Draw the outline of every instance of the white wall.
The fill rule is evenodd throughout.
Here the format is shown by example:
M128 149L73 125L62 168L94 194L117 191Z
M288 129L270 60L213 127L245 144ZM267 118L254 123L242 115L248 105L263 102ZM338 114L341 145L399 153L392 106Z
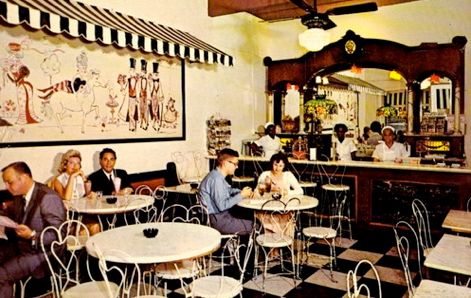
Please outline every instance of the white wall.
M234 15L214 18L207 17L207 0L140 0L136 1L114 0L82 0L85 2L127 13L186 31L211 44L236 58L234 67L226 67L218 65L187 64L186 86L187 136L186 141L143 143L107 144L118 152L118 167L124 168L133 173L162 169L170 158L170 153L174 151L205 150L206 143L205 120L215 112L231 119L233 127L232 141L233 147L240 150L240 141L250 136L254 129L265 120L265 69L262 62L263 57L270 56L275 60L302 56L304 50L297 45L297 35L305 29L298 20L274 23L261 22L256 18L243 13ZM349 28L363 37L387 39L410 45L417 45L423 42L449 43L455 35L471 36L471 0L423 0L400 5L381 7L377 12L353 15L331 17L338 26L330 31L334 41L341 38ZM96 154L105 145L85 145L81 146L58 146L0 149L0 168L15 160L24 160L30 165L37 180L42 182L54 174L54 160L58 154L72 147L81 151L83 156L83 167L86 173L97 169ZM465 85L465 98L471 100L470 93L471 77L467 75ZM469 42L466 48L466 74L471 73ZM468 132L466 149L470 157L471 138ZM468 104L465 111L469 124L471 112L471 105Z
M206 150L206 120L211 115L218 113L232 120L233 134L232 141L233 147L240 150L241 140L250 136L255 127L264 122L264 69L256 44L256 39L250 40L253 36L249 30L254 19L246 15L240 15L214 19L207 16L207 0L184 1L166 0L162 1L140 0L138 4L134 2L117 0L89 0L83 2L111 8L117 11L134 15L186 31L227 53L235 57L235 67L227 67L220 65L186 64L186 104L187 136L185 141L112 144L10 148L0 149L0 168L15 160L24 160L31 166L35 180L44 181L56 173L55 169L59 154L71 148L78 149L82 154L84 171L88 173L98 169L97 154L103 147L108 146L116 150L118 155L117 166L133 173L163 169L170 158L171 151ZM0 189L5 186L0 182Z

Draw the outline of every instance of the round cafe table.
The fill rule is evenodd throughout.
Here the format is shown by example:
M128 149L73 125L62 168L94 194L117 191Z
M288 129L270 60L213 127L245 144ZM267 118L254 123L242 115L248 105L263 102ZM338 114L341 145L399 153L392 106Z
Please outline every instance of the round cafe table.
M154 199L152 196L142 195L113 195L111 196L104 196L100 198L93 199L85 198L74 199L69 201L66 201L67 207L75 212L87 214L111 214L122 213L135 210L152 205L154 203ZM116 203L111 204L107 203L106 198L110 197L116 197L117 199Z
M91 236L86 243L87 252L92 256L96 257L95 247L98 247L107 261L123 263L149 264L170 262L197 257L209 254L219 248L221 239L221 234L216 230L210 227L202 225L186 223L161 222L163 223L153 223L130 225L108 230ZM144 236L143 230L147 228L154 228L158 229L158 235L154 238L148 238ZM119 257L114 257L111 251L119 251Z
M309 209L317 207L318 203L318 199L311 196L305 195L288 195L290 196L285 196L280 199L281 203L274 202L266 203L268 201L272 199L271 196L265 196L261 198L257 198L245 199L238 203L238 206L246 208L255 210L274 211L280 210L293 211L297 211ZM295 199L299 199L299 201Z
M102 231L103 231L103 222L101 216L108 215L112 215L112 220L108 222L109 229L110 228L114 227L116 222L116 214L124 213L150 206L154 204L154 199L152 196L144 195L110 195L99 198L84 198L73 199L69 201L65 201L68 210L78 214L78 219L81 221L84 214L93 215L98 216L98 220ZM117 197L116 203L110 204L105 200L110 197Z

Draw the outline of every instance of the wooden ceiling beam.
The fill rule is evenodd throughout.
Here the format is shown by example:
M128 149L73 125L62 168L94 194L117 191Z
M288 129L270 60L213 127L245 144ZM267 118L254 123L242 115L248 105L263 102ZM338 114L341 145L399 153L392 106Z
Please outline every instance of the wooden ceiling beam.
M273 21L297 18L305 14L306 12L295 5L289 0L214 0L208 0L208 15L213 17L242 12L246 12L266 21ZM360 4L373 1L374 0L317 0L317 10L320 12L324 12L332 8ZM378 7L405 3L419 0L376 0ZM314 1L305 0L305 2L309 4Z

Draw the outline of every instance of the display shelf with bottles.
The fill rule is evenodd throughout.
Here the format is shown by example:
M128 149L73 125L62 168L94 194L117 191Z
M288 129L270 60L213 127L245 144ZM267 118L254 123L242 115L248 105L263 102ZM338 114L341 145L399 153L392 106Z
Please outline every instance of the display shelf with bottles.
M311 134L299 134L281 133L276 135L281 139L283 150L286 153L291 157L293 152L293 146L296 141L300 138L306 142L307 146L307 153L309 153L309 148L316 148L316 158L311 157L307 154L301 159L321 160L325 160L330 159L330 152L332 140L332 134L321 134L317 133Z
M405 141L410 145L412 157L422 157L422 163L437 163L439 162L464 164L466 160L464 148L464 135L450 135L434 133L425 133L423 134L409 134L405 135Z

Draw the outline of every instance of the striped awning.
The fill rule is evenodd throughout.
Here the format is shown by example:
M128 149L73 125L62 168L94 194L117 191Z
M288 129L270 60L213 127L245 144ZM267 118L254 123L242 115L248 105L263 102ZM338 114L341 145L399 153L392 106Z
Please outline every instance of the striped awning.
M172 57L180 57L184 59L212 64L219 63L228 66L233 65L233 57L204 42L190 34L176 29L117 12L108 9L69 0L0 0L0 18L12 25L25 24L33 29L46 30L59 34L67 34L73 37L82 37L89 41L96 41L108 45L113 44L123 48L127 47Z

